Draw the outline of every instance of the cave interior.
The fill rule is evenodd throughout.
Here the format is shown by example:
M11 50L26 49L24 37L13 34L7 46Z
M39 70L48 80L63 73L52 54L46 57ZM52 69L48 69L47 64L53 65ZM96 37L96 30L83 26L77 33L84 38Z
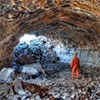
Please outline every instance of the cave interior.
M3 98L7 98L7 100L14 100L16 92L21 100L27 100L25 99L27 96L25 90L27 90L32 93L28 98L36 100L56 100L56 98L64 98L58 100L67 100L69 98L68 100L99 100L100 98L100 0L4 0L6 1L0 0L0 88L3 92L0 92L0 100L6 100ZM73 80L71 78L71 71L70 64L72 60L74 55L77 51L80 61L80 69L81 79L77 79ZM17 86L21 83L23 87L25 98L21 95L23 94ZM44 92L45 88L43 87L50 87L49 92ZM2 90L2 85L6 85L4 91L7 90L7 93ZM9 96L12 92L13 96ZM11 90L6 87L11 87ZM14 99L8 99L12 97ZM83 93L85 90L86 94ZM36 95L35 93L40 93ZM44 98L49 97L49 99ZM34 94L34 96L32 97L31 96ZM42 94L45 93L45 95ZM61 87L61 92L60 90Z

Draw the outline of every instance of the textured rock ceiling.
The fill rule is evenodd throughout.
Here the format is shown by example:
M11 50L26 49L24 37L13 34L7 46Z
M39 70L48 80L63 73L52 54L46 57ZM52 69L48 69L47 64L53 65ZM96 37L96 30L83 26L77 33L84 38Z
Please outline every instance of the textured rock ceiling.
M12 57L11 59L11 57L13 49L13 47L17 44L20 37L24 34L30 32L34 31L36 35L44 35L54 39L58 39L66 45L68 45L77 46L81 48L85 48L93 50L100 51L100 0L48 0L49 2L46 0L0 0L0 65L2 66L6 66L10 65Z

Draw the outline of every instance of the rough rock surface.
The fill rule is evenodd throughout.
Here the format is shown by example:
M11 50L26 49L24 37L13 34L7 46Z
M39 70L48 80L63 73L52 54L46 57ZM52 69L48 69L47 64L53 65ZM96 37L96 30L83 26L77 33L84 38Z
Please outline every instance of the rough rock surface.
M61 53L57 52L57 55L61 57L63 61L67 60L67 62L70 62L73 55L73 52L78 51L78 55L81 61L82 66L80 71L81 73L81 79L79 79L71 80L71 74L69 70L69 69L64 70L50 75L42 74L35 78L30 75L27 75L31 72L28 72L28 74L21 73L16 76L13 72L12 68L10 69L2 69L0 73L0 100L31 100L29 99L36 100L57 100L55 99L65 100L69 99L70 100L99 100L100 98L100 42L100 0L0 0L0 68L12 66L13 56L13 50L15 46L19 43L19 39L26 33L31 34L36 34L34 35L38 36L42 35L45 36L53 41L56 40L61 42L57 42L59 45L59 43L63 44L66 50L66 52ZM92 66L95 67L99 67L97 68L92 68ZM64 59L64 55L67 54L65 58ZM57 51L58 50L56 48L55 51ZM26 71L25 69L24 72ZM12 80L13 82L10 81Z
M24 39L24 41L19 43L14 49L14 56L13 67L17 68L16 69L25 64L37 63L37 62L41 64L44 69L48 71L46 72L54 72L58 70L63 69L65 65L68 67L68 65L71 61L75 52L78 52L78 56L81 62L81 65L84 66L89 67L87 66L96 67L100 67L100 53L98 51L86 50L78 48L73 48L73 49L68 47L68 46L63 45L63 43L60 43L62 42L56 40L52 41L51 40L46 38L47 37L39 36L40 37L36 37L36 39L28 41L28 44L26 40L26 43Z
M21 72L27 74L37 76L39 76L39 73L37 69L31 66L29 67L30 66L27 67L25 66L23 67Z
M21 74L16 76L14 82L7 82L1 83L0 81L0 100L19 100L17 99L24 100L99 100L100 98L100 68L90 69L90 68L87 70L83 68L82 67L81 74L81 79L79 79L75 78L75 80L71 80L71 72L67 69L62 71L48 76L42 75L36 78L35 79L31 77L29 78L22 78ZM99 71L98 72L98 73L95 72ZM8 70L10 70L9 68Z
M45 72L49 74L52 73L59 71L65 68L68 64L63 62L61 57L58 56L56 52L58 50L54 50L55 47L53 46L57 44L55 44L49 40L42 36L37 37L36 39L32 40L31 39L28 43L24 41L19 43L14 49L14 60L12 65L15 69L20 71L22 67L22 65L29 64L30 64L34 63L36 65L35 63L40 63L42 67L45 71Z
M9 81L9 82L14 80L15 75L14 74L14 69L12 68L3 68L0 72L0 82L4 82Z
M70 47L75 48L79 47L83 50L91 51L94 56L97 51L100 55L100 1L98 0L63 0L49 0L47 3L47 0L41 0L43 1L37 0L0 0L0 68L4 67L8 67L11 66L12 58L12 52L14 47L18 42L19 39L23 34L32 32L36 35L44 35L52 39L52 40L56 39L60 40L63 44L67 45ZM99 58L95 56L96 60ZM85 59L87 58L82 58ZM99 62L98 60L97 63Z

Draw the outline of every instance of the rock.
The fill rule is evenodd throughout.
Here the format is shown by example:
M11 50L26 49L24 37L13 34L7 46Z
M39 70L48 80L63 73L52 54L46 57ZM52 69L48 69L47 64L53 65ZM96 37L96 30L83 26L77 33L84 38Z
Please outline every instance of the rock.
M76 97L75 93L74 92L71 96L71 98L72 100L77 98Z
M0 96L3 94L7 94L8 90L9 90L9 86L6 84L1 84L0 87Z
M14 80L15 77L14 70L13 68L3 68L0 72L0 81L7 81L5 82L9 81L9 82Z
M25 67L29 67L37 69L39 72L42 72L43 69L40 63L35 63L31 64L23 65L22 68Z
M38 67L42 65L36 64L35 65L33 64L29 65L26 65L22 66L21 65L22 69L21 73L24 73L35 76L39 76L39 71L36 69L40 69ZM42 68L41 66L40 68ZM41 69L41 71L42 71L42 70Z
M17 98L17 97L23 99L21 100L26 100L30 99L35 100L41 99L40 100L88 100L92 99L95 100L99 100L100 98L100 87L99 82L100 84L100 78L98 77L94 77L88 84L81 88L80 86L77 88L72 88L74 85L75 83L78 87L78 85L84 83L84 78L82 79L70 80L70 77L68 77L68 74L72 74L67 71L68 70L64 70L61 72L59 72L48 76L48 78L44 77L41 78L42 75L34 79L28 80L20 80L19 77L13 82L0 84L0 100L5 100L5 98L7 98L6 100L11 100ZM41 67L40 64L36 64L39 66L37 66L33 64L34 67ZM90 80L89 75L86 80ZM91 74L93 74L92 72ZM25 75L27 75L26 73ZM51 99L50 98L51 95ZM28 65L27 66L28 68ZM83 75L84 77L84 74Z
M52 41L48 40L46 37L40 36L35 39L33 40L35 41L31 40L30 39L29 43L23 42L22 43L20 42L14 49L14 57L13 66L15 69L16 70L20 71L22 70L21 66L23 65L35 63L34 64L40 63L42 67L43 71L44 69L47 74L51 74L61 70L62 68L63 70L65 66L66 65L61 62L60 63L60 59L57 54L56 51L53 50L54 47Z
M98 91L97 89L96 95L100 97L100 88Z
M14 100L21 100L21 97L18 95L13 95L15 96L11 99Z
M57 6L56 7L54 2L60 1L58 0L49 0L51 3L47 3L45 9L41 9L41 6L39 6L39 0L33 5L33 0L24 0L26 1L20 0L16 1L14 0L10 0L12 1L6 0L5 2L2 0L0 2L0 28L1 39L0 37L1 46L0 53L0 59L1 57L0 67L6 66L7 64L10 66L12 61L11 56L13 49L16 45L21 37L26 33L30 33L32 32L37 36L44 35L53 40L57 40L61 42L70 48L70 46L72 50L73 48L77 49L78 47L79 52L81 49L81 54L82 62L90 65L97 66L99 67L100 63L100 56L99 58L100 52L99 54L100 46L99 38L100 32L100 24L99 15L100 17L99 11L100 13L99 8L100 3L98 0L94 1L97 2L93 4L94 0L82 1L84 0L72 0L72 2L69 1L71 0L61 0L62 4L62 6L61 7ZM5 61L8 56L9 61L10 59L9 63ZM67 14L69 20L65 19ZM23 10L19 10L19 8L25 9ZM10 2L15 1L15 4ZM13 20L8 21L10 20L9 19L15 19ZM37 18L37 15L41 15L39 16ZM12 34L14 33L14 30L16 34ZM28 47L26 46L25 46L26 49ZM24 7L22 6L24 3ZM47 0L45 0L45 1L49 1ZM83 22L87 21L86 22L86 23ZM35 24L38 23L38 25ZM64 11L62 10L65 9ZM9 16L10 13L10 18ZM54 16L56 17L51 17ZM24 47L24 43L23 46Z

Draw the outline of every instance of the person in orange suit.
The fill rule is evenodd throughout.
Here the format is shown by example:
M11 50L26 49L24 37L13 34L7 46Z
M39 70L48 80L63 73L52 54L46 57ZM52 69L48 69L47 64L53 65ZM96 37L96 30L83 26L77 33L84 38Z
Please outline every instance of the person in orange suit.
M75 52L74 57L71 62L71 65L70 66L72 71L72 75L71 76L73 80L74 78L74 74L76 73L77 78L80 78L80 74L79 76L80 72L79 74L80 65L80 61L78 57L77 56L77 52L76 54Z

